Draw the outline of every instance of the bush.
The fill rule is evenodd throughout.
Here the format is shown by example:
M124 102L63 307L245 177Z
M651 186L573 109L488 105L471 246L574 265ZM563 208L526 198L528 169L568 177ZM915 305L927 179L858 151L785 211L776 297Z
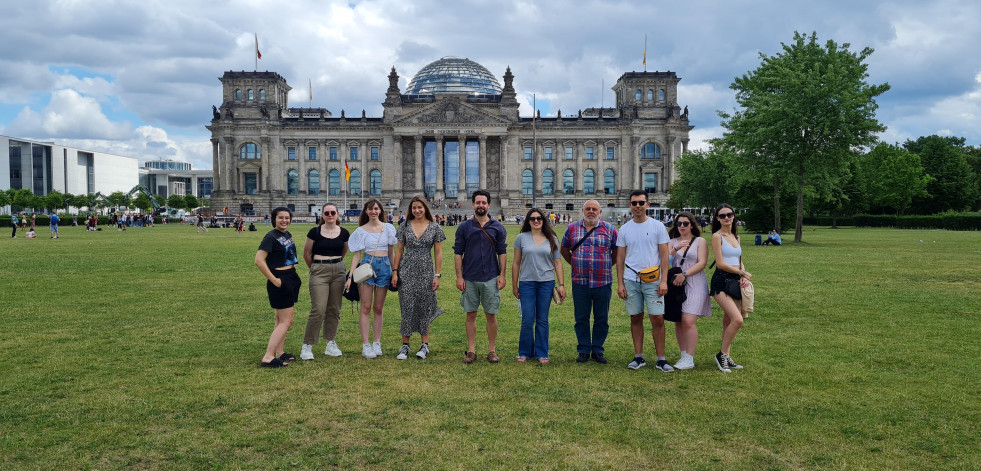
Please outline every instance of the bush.
M885 215L857 215L852 218L854 225L858 227L893 227L907 229L935 229L958 230L981 230L981 213L965 213L947 212L933 215L909 215L905 216Z

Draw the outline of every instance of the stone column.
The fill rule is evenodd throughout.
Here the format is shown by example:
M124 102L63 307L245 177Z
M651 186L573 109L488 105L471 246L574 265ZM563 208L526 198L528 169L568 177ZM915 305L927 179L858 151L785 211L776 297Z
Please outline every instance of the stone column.
M440 195L436 197L442 200L443 196L444 185L443 164L444 157L443 148L443 136L438 134L435 136L436 144L436 154L437 158L436 175L436 191Z
M239 190L237 184L233 184L232 178L232 174L236 173L233 155L234 143L234 137L230 136L224 136L224 156L222 164L224 167L222 174L224 179L223 188L239 194Z
M389 160L391 163L390 167L394 170L395 174L388 177L393 183L391 190L400 197L404 186L401 175L403 171L402 141L401 136L395 135L391 137L385 137L384 141L392 144L388 146L383 145L380 157L381 161ZM391 149L391 159L386 158L388 149ZM384 172L389 175L392 172ZM385 190L383 185L383 191Z
M486 188L487 184L487 155L486 151L487 137L484 135L479 135L479 154L478 159L480 163L479 166L479 187L482 189Z
M424 190L424 158L422 152L423 137L417 134L414 138L414 157L416 171L415 178L415 185L417 190Z
M211 141L212 145L213 161L213 192L224 189L220 187L220 175L221 175L219 159L219 145L218 147L219 140L216 138L212 138ZM152 192L154 189L150 188L148 189Z
M459 173L458 177L459 183L457 198L459 200L463 200L466 193L466 139L465 135L459 135L457 139L459 144L458 154L459 158Z

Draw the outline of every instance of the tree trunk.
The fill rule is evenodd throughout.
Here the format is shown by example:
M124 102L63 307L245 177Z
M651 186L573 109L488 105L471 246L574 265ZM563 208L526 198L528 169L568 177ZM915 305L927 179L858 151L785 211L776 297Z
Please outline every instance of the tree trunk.
M779 180L775 175L774 180L774 192L773 197L774 213L774 217L775 217L773 226L774 230L778 233L782 232L781 224L780 207L780 187Z
M803 189L804 185L803 178L803 171L801 171L798 176L797 193L797 209L796 214L795 235L794 242L798 243L802 241L803 204Z

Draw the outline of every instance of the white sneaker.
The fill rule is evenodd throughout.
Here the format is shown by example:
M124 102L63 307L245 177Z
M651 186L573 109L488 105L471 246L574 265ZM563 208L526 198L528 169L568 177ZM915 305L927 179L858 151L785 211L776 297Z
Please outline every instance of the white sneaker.
M314 356L312 352L312 345L303 344L301 348L301 352L300 357L301 360L313 360Z
M682 370L686 370L694 368L693 356L688 354L687 352L681 351L681 358L674 366L675 369Z
M376 356L373 349L371 345L367 344L363 344L362 353L363 357L367 358L368 359L372 359L376 358Z
M325 355L333 357L337 357L342 356L342 351L338 347L335 341L329 341L326 346L324 353Z
M382 356L383 354L380 342L376 341L371 346L375 356L378 357Z
M404 343L401 347L397 356L397 360L403 360L407 359L409 351L409 345Z
M428 355L429 351L428 345L423 343L419 350L416 354L417 359L426 359Z

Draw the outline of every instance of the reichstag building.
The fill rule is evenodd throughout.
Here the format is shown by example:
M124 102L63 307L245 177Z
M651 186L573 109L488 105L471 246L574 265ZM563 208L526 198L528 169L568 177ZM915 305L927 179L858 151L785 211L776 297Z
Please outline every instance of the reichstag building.
M615 83L615 107L599 107L563 112L551 117L520 116L510 67L503 76L503 86L485 67L468 59L444 57L420 69L402 92L395 67L391 69L381 117L341 110L339 116L324 108L289 107L287 81L275 72L225 72L220 79L223 86L223 103L213 109L213 119L209 127L213 149L214 187L211 207L262 214L279 205L291 205L299 215L316 213L327 200L349 209L359 209L367 198L379 198L386 206L404 211L411 197L419 193L442 204L461 203L467 209L470 192L483 187L492 193L494 214L523 214L536 196L539 207L561 213L575 213L587 199L598 199L604 207L626 208L630 190L646 189L654 206L667 202L667 191L675 177L674 163L688 147L691 124L677 101L678 76L673 72L626 72Z

